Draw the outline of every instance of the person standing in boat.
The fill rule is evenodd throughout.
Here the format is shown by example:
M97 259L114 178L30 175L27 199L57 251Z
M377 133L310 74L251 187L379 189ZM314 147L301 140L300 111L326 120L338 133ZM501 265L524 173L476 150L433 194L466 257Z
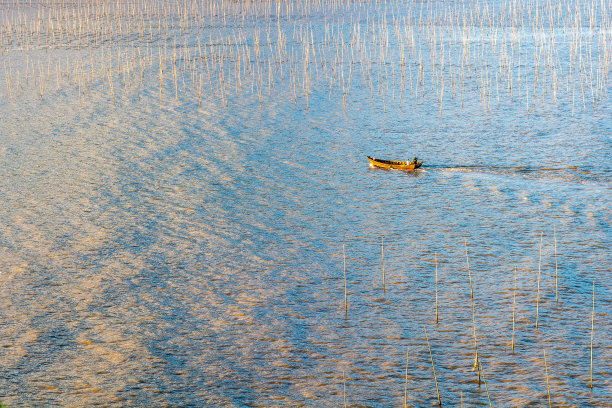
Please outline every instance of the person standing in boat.
M417 163L417 157L414 157L411 163L409 164L413 164L416 165Z

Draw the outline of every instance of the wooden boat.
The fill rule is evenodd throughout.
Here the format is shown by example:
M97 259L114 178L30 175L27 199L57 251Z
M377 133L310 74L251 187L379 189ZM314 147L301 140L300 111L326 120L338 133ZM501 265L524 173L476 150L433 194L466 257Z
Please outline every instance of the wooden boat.
M378 159L368 156L367 158L372 166L376 167L397 169L404 170L415 170L422 166L422 162L420 161L413 162L403 161L396 161L390 160Z

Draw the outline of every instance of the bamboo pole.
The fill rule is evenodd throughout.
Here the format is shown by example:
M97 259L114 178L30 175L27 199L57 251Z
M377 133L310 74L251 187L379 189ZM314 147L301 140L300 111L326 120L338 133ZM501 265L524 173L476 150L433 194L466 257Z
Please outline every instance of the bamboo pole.
M346 381L345 372L343 368L343 396L344 406L345 408L347 407L346 394Z
M429 341L427 333L426 326L424 326L424 329L428 347L430 356L435 383L438 402L438 404L440 407L442 406L440 396L437 379L435 371L435 368L433 358Z
M550 395L549 382L547 367L547 363L545 349L543 351L544 357L545 369L546 377L546 381L548 398L549 408L552 408Z
M594 317L595 295L595 280L593 280L592 310L591 329L590 353L590 387L592 390L593 386L593 348L594 326Z
M471 297L473 300L474 296L473 293L473 289L471 275L470 269L469 258L467 248L467 241L465 237L464 240L465 248L467 267L468 272L470 287L470 291Z
M513 354L514 352L514 341L515 325L516 305L516 292L517 272L517 268L515 265L514 283L513 304L513 308L512 329L512 334L511 347Z
M492 404L488 388L485 376L484 377L484 372L482 368L482 365L480 361L478 361L480 373L482 374L482 378L485 386L485 389L487 394L489 405L492 408Z
M437 267L437 253L435 253L435 309L436 319L436 323L437 325L439 321L438 308L438 286Z
M384 238L381 234L381 247L382 263L382 267L383 287L383 294L387 293L386 292L385 272L384 257Z
M345 310L345 314L349 313L348 312L347 290L346 268L345 246L343 243L343 259L344 279L344 290Z
M477 370L478 378L478 384L480 384L481 380L479 365L479 362L478 347L476 330L475 315L475 307L473 299L472 301L472 306L473 328L473 333L475 348L475 358L474 365L472 371Z
M554 226L554 234L555 262L555 296L556 302L558 305L558 274L557 253L557 249L556 230L556 226Z
M407 399L408 393L407 395L408 383L408 367L409 349L407 345L406 350L406 358L405 373L405 377L404 396L404 408L407 408Z
M540 251L538 270L538 278L537 289L536 310L536 330L538 329L539 307L540 290L541 268L541 261L542 245L542 241L543 233L541 233L540 247Z

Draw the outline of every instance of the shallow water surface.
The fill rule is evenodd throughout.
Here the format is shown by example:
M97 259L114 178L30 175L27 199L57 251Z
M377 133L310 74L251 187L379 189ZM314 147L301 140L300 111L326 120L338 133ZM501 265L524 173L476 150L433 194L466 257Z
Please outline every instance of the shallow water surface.
M436 100L384 105L370 101L370 90L354 85L347 107L324 86L312 88L308 104L292 101L292 89L279 87L260 104L256 95L231 95L227 101L179 99L160 104L154 77L136 98L122 97L115 103L103 92L81 100L60 92L45 99L0 102L0 219L4 220L0 236L0 401L11 406L343 406L402 406L436 406L432 358L443 405L489 406L489 396L496 406L543 406L548 403L547 378L553 406L612 407L611 279L611 104L608 97L598 108L570 115L567 106L557 112L526 111L522 105L508 100L483 111L476 96L447 106L441 116ZM370 168L365 155L395 159L419 157L425 165L416 173ZM485 383L478 384L475 361L474 324ZM590 390L591 333L594 387ZM590 327L595 282L594 332ZM345 265L348 309L344 305Z

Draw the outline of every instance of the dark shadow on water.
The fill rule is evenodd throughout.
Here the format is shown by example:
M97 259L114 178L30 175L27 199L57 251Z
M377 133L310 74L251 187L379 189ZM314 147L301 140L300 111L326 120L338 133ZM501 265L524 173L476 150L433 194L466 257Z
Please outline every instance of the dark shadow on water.
M423 173L421 168L414 170L406 170L387 168L383 168L371 166L369 166L369 171L377 172L375 171L387 172L397 174L403 174L407 176L416 177L420 177Z

